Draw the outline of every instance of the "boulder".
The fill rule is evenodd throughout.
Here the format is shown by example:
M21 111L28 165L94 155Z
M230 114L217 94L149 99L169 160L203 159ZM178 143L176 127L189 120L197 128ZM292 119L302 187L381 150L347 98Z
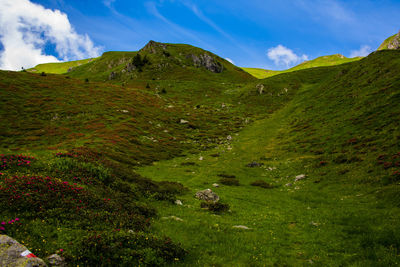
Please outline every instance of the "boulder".
M302 180L306 178L306 175L304 174L299 174L301 175L297 175L295 178L295 182Z
M47 258L48 261L51 267L52 266L63 267L67 266L64 258L57 254L53 254Z
M246 230L250 230L251 228L248 227L243 225L234 225L233 228Z
M37 257L33 254L24 246L19 243L15 240L8 236L4 235L0 235L0 266L10 266L33 267L40 267L47 266L43 260Z
M263 163L259 163L254 161L246 165L248 167L260 167L264 165Z
M196 192L195 196L197 199L204 200L208 202L214 202L214 203L219 201L219 196L210 189L206 189L201 191Z

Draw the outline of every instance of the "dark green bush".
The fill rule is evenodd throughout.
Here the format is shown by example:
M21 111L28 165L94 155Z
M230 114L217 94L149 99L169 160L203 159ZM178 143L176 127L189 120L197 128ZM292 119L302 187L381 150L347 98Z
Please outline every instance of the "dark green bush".
M257 180L251 183L252 186L256 186L268 189L270 189L274 188L274 186L262 180Z
M240 185L239 180L232 178L222 178L218 181L222 184L227 185L238 186Z
M212 202L201 202L200 205L201 208L208 209L209 211L216 212L224 212L229 210L229 204L227 204L219 202L214 203Z

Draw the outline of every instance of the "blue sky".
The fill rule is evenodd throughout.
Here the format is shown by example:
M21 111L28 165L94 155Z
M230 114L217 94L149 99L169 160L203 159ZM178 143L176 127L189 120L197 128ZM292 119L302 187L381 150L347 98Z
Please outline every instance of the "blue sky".
M42 50L41 56L56 60L77 59L81 57L112 50L138 50L150 40L171 43L185 43L200 47L232 60L237 66L256 67L271 69L284 69L297 64L306 59L311 59L324 55L339 53L347 56L364 55L376 49L384 39L400 31L400 0L359 1L321 0L282 0L278 1L262 0L223 0L219 1L201 0L155 0L151 1L105 0L96 1L90 0L12 0L24 5L28 2L41 5L44 9L58 10L66 15L71 27L71 40L87 38L91 42L89 46L82 40L78 47L82 53L77 55L72 51L65 52L64 57L58 54L63 48L56 49L55 40L49 32L43 44L35 43L34 47ZM47 21L40 27L25 25L27 29L42 29ZM57 38L65 44L71 42Z

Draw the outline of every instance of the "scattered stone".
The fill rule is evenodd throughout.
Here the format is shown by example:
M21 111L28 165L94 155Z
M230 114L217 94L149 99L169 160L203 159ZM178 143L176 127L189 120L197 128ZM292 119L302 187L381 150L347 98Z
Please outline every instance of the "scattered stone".
M240 229L249 230L252 229L248 227L243 225L234 225L233 228Z
M319 223L317 223L312 221L311 223L310 221L310 225L317 227L321 224Z
M248 167L260 167L264 165L263 163L259 163L254 161L246 165Z
M295 178L295 182L302 180L306 178L306 175L304 174L300 174L302 175L297 175Z
M261 95L263 93L264 89L264 85L262 84L257 84L256 88L257 88L258 93Z
M47 258L48 262L49 262L50 266L54 266L61 267L67 266L67 265L64 258L57 254L53 254Z
M228 135L226 139L229 141L231 141L232 140L232 136L230 135Z
M204 200L210 202L214 202L214 203L219 201L219 196L210 189L206 189L201 191L196 192L195 196L197 199Z
M180 119L180 123L183 124L187 124L189 121L182 119Z
M292 183L288 183L284 185L287 187L291 187L292 185Z
M215 183L211 185L214 187L219 187L219 184Z
M184 220L180 218L175 216L169 216L167 217L163 217L160 219L167 220L171 219L177 221L182 221Z
M40 267L47 266L43 260L33 255L27 248L10 237L5 235L0 235L0 266L11 266L34 267Z
M201 157L200 155L199 160L202 161L203 159L202 155Z
M180 200L175 200L175 204L178 205L183 205L182 201Z

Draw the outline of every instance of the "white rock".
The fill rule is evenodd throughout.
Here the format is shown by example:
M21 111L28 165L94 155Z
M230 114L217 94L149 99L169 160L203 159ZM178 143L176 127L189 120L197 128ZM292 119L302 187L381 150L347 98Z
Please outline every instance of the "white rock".
M295 178L295 182L300 181L298 180L302 180L307 177L306 176L305 174L300 174L301 175L297 175Z
M202 155L201 157L200 155L199 160L202 161L203 159Z
M243 225L234 225L233 228L240 229L249 230L252 229L248 227Z
M183 205L182 201L180 200L175 200L175 204L178 205Z
M219 187L219 184L215 183L211 185L214 187Z

